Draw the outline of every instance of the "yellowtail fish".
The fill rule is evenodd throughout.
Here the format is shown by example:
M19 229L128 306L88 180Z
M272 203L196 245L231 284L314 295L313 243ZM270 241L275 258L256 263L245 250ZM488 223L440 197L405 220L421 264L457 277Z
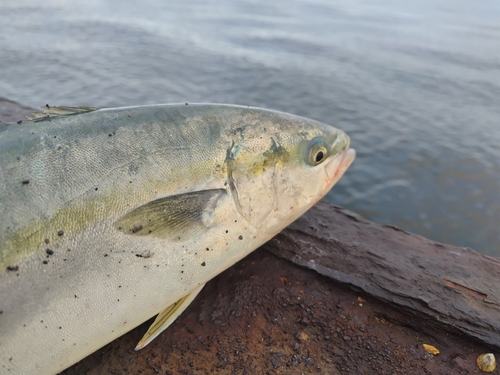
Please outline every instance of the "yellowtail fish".
M190 303L206 282L263 244L295 220L328 192L352 162L356 153L349 148L349 137L342 131L315 121L275 111L231 105L158 105L95 110L87 107L54 107L19 125L0 125L0 374L54 374L66 368L157 314L156 320L135 349L142 348L167 327Z

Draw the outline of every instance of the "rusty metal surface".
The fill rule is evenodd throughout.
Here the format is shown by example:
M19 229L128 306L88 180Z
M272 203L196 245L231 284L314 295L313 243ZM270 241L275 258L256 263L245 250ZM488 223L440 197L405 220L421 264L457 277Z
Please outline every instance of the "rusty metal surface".
M402 312L364 294L360 294L316 273L274 256L263 250L258 250L211 281L177 321L140 353L132 350L149 325L143 324L64 372L64 374L121 374L296 374L405 374L409 375L436 374L479 374L475 361L478 354L489 352L488 348L442 330L433 328L417 317ZM440 354L434 357L423 349L424 342L439 348Z
M321 202L288 228L264 246L276 254L370 295L429 321L431 323L468 336L500 349L500 259L482 255L470 249L441 244L392 226L384 226L371 222L352 212L325 202Z

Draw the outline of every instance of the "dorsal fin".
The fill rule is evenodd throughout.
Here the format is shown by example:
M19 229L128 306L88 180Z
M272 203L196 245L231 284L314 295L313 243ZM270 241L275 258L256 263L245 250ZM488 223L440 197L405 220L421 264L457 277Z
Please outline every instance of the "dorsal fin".
M81 106L77 107L61 106L52 106L46 105L41 107L43 110L43 112L33 113L33 117L28 117L28 119L35 122L47 120L54 118L81 114L91 112L99 109L94 107Z

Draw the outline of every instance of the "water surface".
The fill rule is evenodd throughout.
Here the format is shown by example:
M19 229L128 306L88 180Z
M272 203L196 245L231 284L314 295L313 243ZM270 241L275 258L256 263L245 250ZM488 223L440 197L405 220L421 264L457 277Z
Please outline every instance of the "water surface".
M476 2L461 0L354 1L294 0L266 2L221 0L209 3L203 1L53 0L0 2L0 95L28 105L87 105L101 107L175 102L215 102L251 105L281 110L316 119L343 129L350 135L359 157L327 199L377 222L394 224L435 240L473 248L487 254L500 254L500 2L491 0Z

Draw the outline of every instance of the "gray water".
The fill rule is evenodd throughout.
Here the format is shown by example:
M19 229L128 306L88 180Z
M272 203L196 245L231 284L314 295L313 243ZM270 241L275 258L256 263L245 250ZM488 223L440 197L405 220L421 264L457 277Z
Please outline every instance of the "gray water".
M376 222L393 224L435 240L473 248L484 253L500 256L500 2L492 0L380 0L250 1L219 0L209 3L205 1L43 0L19 0L0 2L0 95L27 105L85 105L103 107L173 102L215 102L251 105L281 110L316 119L343 129L349 134L358 153L356 161L327 198L334 203L344 206Z

